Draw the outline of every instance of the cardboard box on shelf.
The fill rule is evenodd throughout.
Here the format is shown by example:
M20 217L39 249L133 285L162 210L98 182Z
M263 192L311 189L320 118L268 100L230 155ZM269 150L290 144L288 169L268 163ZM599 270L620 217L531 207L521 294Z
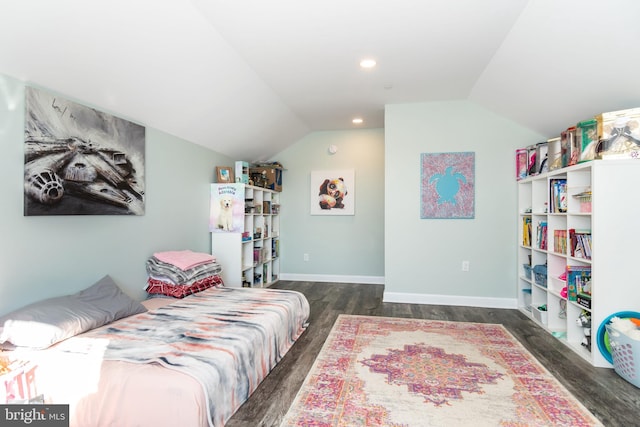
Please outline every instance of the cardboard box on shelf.
M250 174L251 178L254 182L254 185L274 190L279 192L282 191L282 175L283 169L275 166L262 166L260 167L254 167L250 168ZM258 180L254 177L260 178Z

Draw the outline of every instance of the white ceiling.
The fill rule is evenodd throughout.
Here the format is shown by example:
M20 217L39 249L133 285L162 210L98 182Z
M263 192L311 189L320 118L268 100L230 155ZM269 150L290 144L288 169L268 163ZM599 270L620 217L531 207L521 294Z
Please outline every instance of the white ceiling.
M0 72L212 149L235 159L254 161L268 159L311 131L352 129L351 118L360 115L366 122L359 127L384 128L384 104L468 99L550 138L572 124L601 112L640 106L640 47L640 1L631 0L193 0L0 0ZM374 57L379 65L373 70L361 70L357 64L364 57ZM0 92L7 89L0 78Z

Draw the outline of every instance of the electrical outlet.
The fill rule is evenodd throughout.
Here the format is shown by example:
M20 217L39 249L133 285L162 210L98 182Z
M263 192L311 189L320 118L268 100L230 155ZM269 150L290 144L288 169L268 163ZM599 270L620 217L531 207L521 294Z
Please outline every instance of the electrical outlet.
M306 263L306 261L309 261L310 257L309 259L309 255L310 254L306 253L303 255L303 259Z
M468 272L470 268L470 264L469 261L462 261L462 271Z

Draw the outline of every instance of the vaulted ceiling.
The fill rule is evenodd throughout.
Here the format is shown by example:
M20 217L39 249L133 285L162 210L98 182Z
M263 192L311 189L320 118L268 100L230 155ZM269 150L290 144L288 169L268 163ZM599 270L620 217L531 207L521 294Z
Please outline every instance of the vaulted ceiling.
M43 87L75 100L155 128L237 159L252 161L268 159L311 131L353 129L352 118L359 115L365 121L359 128L384 128L384 104L468 99L550 138L569 126L601 112L640 106L639 66L640 2L635 0L253 0L0 0L0 73ZM357 63L366 56L378 61L374 69L362 70Z

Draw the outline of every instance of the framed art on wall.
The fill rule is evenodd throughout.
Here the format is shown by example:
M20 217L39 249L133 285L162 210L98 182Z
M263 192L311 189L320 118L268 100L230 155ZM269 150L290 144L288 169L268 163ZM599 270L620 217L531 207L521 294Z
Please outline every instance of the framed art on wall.
M355 174L354 170L327 170L325 171L312 171L310 183L310 211L311 215L355 215Z
M143 215L145 211L145 127L32 87L26 87L26 109L24 149L24 216L51 215Z
M234 181L233 171L231 167L220 166L216 166L216 175L217 183L233 183Z
M475 203L475 152L453 152L451 153L421 153L421 219L474 219Z

